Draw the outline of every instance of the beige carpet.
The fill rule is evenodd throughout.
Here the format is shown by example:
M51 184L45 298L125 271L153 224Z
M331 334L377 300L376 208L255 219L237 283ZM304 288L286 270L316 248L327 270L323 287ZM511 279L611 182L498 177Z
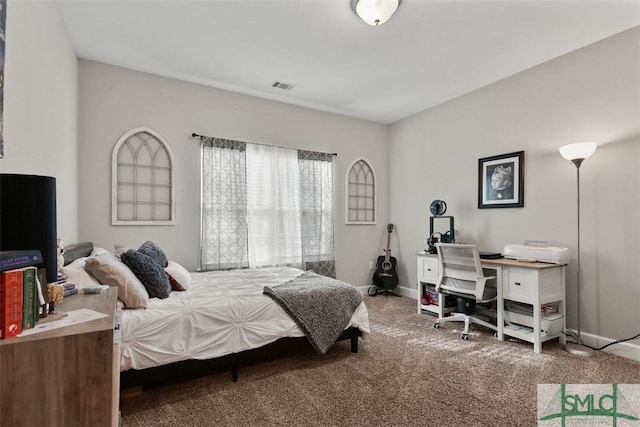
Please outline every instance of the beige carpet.
M498 342L490 331L480 328L473 329L469 341L460 340L460 324L450 323L437 330L432 327L434 317L417 314L415 301L407 298L378 296L364 298L370 312L372 334L360 344L359 354L350 354L348 341L337 343L324 357L309 349L240 368L240 380L233 384L228 371L221 371L199 378L146 390L141 395L121 401L122 426L456 426L536 426L537 384L582 383L604 384L617 383L640 384L640 363L601 352L593 359L576 358L563 351L557 341L544 343L542 355L533 354L533 345L519 341Z

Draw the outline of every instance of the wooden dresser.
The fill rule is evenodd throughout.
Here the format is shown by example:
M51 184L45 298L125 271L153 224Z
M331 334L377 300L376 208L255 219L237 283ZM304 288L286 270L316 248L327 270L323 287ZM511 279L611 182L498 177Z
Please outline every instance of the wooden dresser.
M106 293L90 295L79 294L67 298L55 308L62 313L84 308L107 314L103 318L25 336L0 340L0 425L21 426L118 426L119 386L119 340L115 337L117 289L112 288Z

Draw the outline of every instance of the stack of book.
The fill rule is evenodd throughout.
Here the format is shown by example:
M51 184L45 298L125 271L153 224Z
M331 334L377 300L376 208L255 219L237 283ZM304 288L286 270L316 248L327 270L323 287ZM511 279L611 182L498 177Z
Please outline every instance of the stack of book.
M68 283L66 276L60 273L58 273L56 285L62 286L63 290L63 298L65 298L77 294L80 290L76 288L76 284Z
M22 331L33 328L40 317L40 308L45 302L41 289L38 277L38 269L36 265L41 264L42 260L39 251L10 251L8 252L0 252L0 339L8 338L19 335Z

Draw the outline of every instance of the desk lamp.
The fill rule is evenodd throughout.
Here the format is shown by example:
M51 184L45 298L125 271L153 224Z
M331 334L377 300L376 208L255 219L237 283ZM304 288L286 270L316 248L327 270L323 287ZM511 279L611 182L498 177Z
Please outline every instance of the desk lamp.
M573 355L585 357L595 357L594 350L581 344L580 311L580 280L581 276L580 255L580 177L579 170L583 161L595 152L597 144L593 142L580 142L572 144L566 145L559 148L560 153L565 159L569 160L575 165L577 172L577 283L577 343L565 343L564 350Z

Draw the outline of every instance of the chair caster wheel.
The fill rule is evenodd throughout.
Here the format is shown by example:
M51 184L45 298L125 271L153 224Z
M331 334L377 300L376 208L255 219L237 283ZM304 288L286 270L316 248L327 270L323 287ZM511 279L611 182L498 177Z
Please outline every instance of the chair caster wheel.
M494 332L493 337L496 338L498 337L498 333L496 332Z
M436 329L439 329L440 328L440 324L439 323L436 323L432 326Z
M464 333L461 335L461 339L467 341L469 340L469 335Z

